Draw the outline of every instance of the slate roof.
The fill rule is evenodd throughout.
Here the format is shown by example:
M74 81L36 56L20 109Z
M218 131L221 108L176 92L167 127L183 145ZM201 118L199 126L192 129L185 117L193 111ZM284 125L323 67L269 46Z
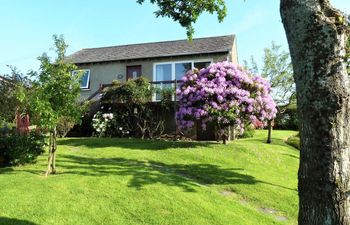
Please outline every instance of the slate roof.
M221 53L228 52L232 49L235 37L234 35L229 35L225 36L221 36L193 39L191 43L187 40L181 40L158 42L138 44L123 45L117 46L94 48L89 48L83 49L67 57L70 62L78 64L100 62L118 61L136 59L154 58L165 57L178 56L215 53Z

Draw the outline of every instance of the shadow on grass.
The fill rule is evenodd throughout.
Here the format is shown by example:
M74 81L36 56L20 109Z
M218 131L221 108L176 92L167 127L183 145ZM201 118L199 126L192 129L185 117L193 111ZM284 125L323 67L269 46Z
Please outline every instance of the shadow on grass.
M290 154L287 154L283 153L283 155L293 158L297 160L300 160L300 157Z
M0 174L2 174L9 173L14 171L14 169L10 167L0 167Z
M210 145L215 145L215 143L203 142L192 142L170 141L148 140L135 139L117 138L80 138L78 139L62 139L58 140L58 145L77 146L83 146L89 148L96 148L115 147L133 150L163 150L171 148L186 148L207 147Z
M0 217L0 225L38 225L35 223L24 220L14 219L12 218Z
M245 139L241 139L240 142L244 143L247 142L252 143L265 144L267 146L282 146L294 151L299 152L299 150L292 146L286 143L281 139L277 138L273 138L271 139L271 143L267 143L265 139L257 138L249 138Z
M119 158L91 158L68 155L64 155L58 161L59 167L63 168L66 172L62 174L75 174L87 176L111 176L115 175L120 176L131 176L128 186L139 189L146 185L158 183L164 184L170 186L175 186L180 187L189 192L195 191L195 186L208 185L227 185L244 184L253 185L258 183L262 183L279 187L284 189L293 190L289 188L260 181L252 176L243 173L243 169L239 168L222 168L216 165L210 164L169 164L153 161L143 161L131 159Z

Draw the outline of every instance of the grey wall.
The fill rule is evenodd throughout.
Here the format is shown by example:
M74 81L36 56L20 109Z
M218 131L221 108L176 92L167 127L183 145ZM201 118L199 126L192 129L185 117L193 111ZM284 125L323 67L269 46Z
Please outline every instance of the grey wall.
M192 56L172 57L153 59L138 60L117 62L100 63L86 64L81 64L77 66L81 69L90 69L90 89L81 91L80 101L86 99L98 90L101 84L109 84L114 80L118 80L122 82L126 82L126 67L134 65L142 65L142 75L151 81L153 80L153 64L156 63L178 61L195 60L205 60L210 59L214 62L224 61L228 60L234 63L237 63L237 58L236 45L234 44L233 50L228 53L230 54L207 54L199 56ZM122 75L122 79L118 79L118 75Z

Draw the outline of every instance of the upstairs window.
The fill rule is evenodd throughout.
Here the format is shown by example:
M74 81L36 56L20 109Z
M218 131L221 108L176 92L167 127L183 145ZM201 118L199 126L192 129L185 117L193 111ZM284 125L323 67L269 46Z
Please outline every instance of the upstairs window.
M81 76L80 80L81 84L80 82L80 88L83 89L89 89L90 85L90 70L86 69L82 70L75 70L71 73L74 75L79 75Z

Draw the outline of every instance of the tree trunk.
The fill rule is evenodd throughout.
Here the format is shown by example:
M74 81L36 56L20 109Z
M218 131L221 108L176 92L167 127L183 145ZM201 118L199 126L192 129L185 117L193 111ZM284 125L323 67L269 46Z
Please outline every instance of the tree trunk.
M272 127L272 120L268 120L268 134L267 143L271 144L269 143L273 142L271 141Z
M222 140L224 145L228 144L227 143L227 136L224 132L224 134L222 134Z
M287 36L293 64L297 93L298 114L300 123L301 149L300 154L300 163L298 176L299 182L298 186L299 194L299 225L332 225L339 224L350 225L350 179L350 154L349 150L350 138L349 98L350 94L350 84L344 60L345 54L346 29L345 22L341 21L341 13L330 6L329 0L281 0L281 15Z
M232 129L232 137L233 135L232 139L235 140L236 140L236 127L233 126Z
M48 164L46 172L45 171L45 176L47 176L51 173L56 173L56 169L55 162L56 158L57 142L57 129L55 128L50 132L49 145L49 149Z
M48 160L48 164L45 174L45 176L48 176L51 171L51 167L52 155L52 133L50 130L49 139L49 153Z
M56 172L56 159L57 143L57 130L55 126L53 134L53 147L52 156L51 169L51 173L55 174Z

